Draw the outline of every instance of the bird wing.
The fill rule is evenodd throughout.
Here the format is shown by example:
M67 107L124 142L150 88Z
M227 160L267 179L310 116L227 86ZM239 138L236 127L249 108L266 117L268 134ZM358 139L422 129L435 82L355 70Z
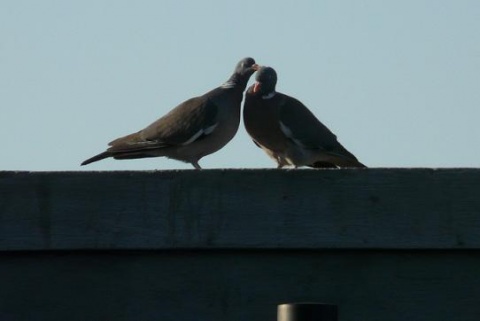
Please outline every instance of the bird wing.
M326 126L322 124L308 108L295 98L284 95L285 99L280 105L280 125L282 132L296 144L301 147L307 149L313 149L322 150L333 156L337 156L348 159L363 166L363 164L359 163L355 156L351 153L342 145L338 141L336 135L331 132Z
M336 136L324 125L320 122L308 108L295 98L284 95L284 99L280 104L279 117L280 125L282 132L296 144L304 148L311 149L317 149L332 150L338 144Z
M212 133L218 125L218 106L206 97L201 96L187 100L176 107L167 114L148 126L144 129L136 133L119 138L109 143L110 146L109 151L129 151L160 148L168 146L177 146L190 144Z

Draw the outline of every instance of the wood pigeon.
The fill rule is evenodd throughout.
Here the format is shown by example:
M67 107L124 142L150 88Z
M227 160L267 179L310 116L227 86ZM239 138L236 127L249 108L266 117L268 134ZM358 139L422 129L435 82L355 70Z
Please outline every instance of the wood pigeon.
M362 168L367 167L359 162L355 156L347 150L337 141L337 137L313 115L311 111L297 99L275 91L277 80L277 75L273 67L258 67L255 84L248 88L244 104L243 117L245 127L255 144L263 150L269 156L277 162L279 168L290 165L295 167L306 166L317 168L358 167Z
M220 86L200 96L189 99L177 106L164 116L138 132L116 139L109 143L110 147L105 151L84 161L81 165L85 165L109 157L116 159L132 159L162 156L192 164L195 169L200 169L199 160L203 157L217 151L227 144L234 136L238 129L240 121L240 111L243 94L250 76L256 71L258 66L253 58L244 58L236 66L234 72L228 80Z

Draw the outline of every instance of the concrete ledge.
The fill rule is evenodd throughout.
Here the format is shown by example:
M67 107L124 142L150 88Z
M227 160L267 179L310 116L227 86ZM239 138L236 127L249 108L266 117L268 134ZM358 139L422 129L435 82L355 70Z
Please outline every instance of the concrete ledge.
M480 249L480 169L368 169L364 170L224 170L129 172L0 172L0 251L27 250L119 249L457 249Z

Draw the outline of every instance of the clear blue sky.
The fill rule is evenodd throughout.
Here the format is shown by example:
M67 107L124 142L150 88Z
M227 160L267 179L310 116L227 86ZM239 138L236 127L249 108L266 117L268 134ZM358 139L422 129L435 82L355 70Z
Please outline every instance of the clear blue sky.
M0 133L3 140L0 161L0 170L111 170L192 168L189 164L162 158L127 161L104 160L85 167L79 167L81 161L103 150L112 139L141 129L186 99L203 93L219 85L228 78L238 60L246 56L253 56L258 63L275 67L279 76L278 90L302 100L338 137L340 142L370 167L478 167L480 159L480 0L342 1L113 1L48 1L2 0L0 4ZM252 143L241 124L236 137L222 150L201 160L203 168L272 168L276 165Z

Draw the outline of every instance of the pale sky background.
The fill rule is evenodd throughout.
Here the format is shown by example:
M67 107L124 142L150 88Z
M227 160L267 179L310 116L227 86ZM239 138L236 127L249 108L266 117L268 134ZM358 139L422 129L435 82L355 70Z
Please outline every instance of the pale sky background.
M122 161L108 159L80 168L80 162L104 150L110 140L143 128L186 99L202 94L226 81L241 58L251 55L258 63L275 67L279 77L277 90L300 99L326 125L336 134L343 145L369 167L478 167L480 163L480 6L479 0L341 1L204 1L119 1L115 0L49 1L0 0L0 134L2 138L0 170L102 170L191 169L191 165L164 158ZM201 160L203 168L274 168L275 164L251 142L241 123L236 137L220 151Z

